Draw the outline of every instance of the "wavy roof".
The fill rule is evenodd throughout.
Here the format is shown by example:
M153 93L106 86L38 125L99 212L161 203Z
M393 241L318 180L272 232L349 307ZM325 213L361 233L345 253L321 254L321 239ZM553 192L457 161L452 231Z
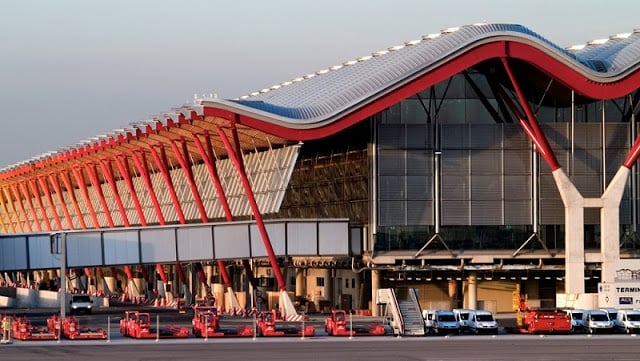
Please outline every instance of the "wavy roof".
M455 59L476 56L479 61L504 56L523 59L585 95L594 98L613 98L624 94L629 89L638 87L636 82L604 95L581 84L585 79L594 84L609 84L619 82L638 70L640 62L640 30L625 34L614 35L606 39L592 41L584 45L565 49L523 26L514 24L478 24L447 29L435 34L425 35L420 39L316 72L234 100L216 100L206 101L202 104L246 115L258 120L278 123L285 127L314 127L333 120L365 103L373 101L382 94L387 93L427 74L442 65ZM493 51L476 51L485 45L508 44L525 45L520 47L511 46L515 50L505 50L506 46L495 46ZM452 75L465 69L452 69Z
M205 115L199 125L206 128L233 119L240 125L249 145L254 147L256 139L266 135L266 142L302 141L331 135L439 82L484 61L498 58L517 59L538 69L559 84L576 91L576 95L594 99L609 99L624 96L640 88L640 29L565 49L523 26L515 24L476 24L442 30L418 39L287 81L233 100L211 98L198 100L196 104L188 104L151 118L80 142L0 169L1 174L38 163L46 164L80 156L109 147L118 147L134 140L140 140L158 131L174 136L168 129Z

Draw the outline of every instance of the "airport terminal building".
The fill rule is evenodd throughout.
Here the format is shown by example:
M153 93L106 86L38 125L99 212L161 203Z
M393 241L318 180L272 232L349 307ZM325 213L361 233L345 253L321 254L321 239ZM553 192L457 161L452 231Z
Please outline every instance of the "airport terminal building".
M531 305L556 306L558 293L572 299L598 292L599 285L635 280L640 272L638 221L639 208L637 117L640 100L640 30L616 35L565 49L518 24L476 24L443 30L234 99L204 98L148 119L0 170L0 221L2 229L0 266L6 282L25 272L54 268L55 263L37 260L28 236L65 230L88 232L95 249L77 246L69 268L110 268L116 277L122 266L161 277L163 270L198 294L202 286L181 275L184 266L188 273L207 272L205 283L223 283L237 291L248 290L246 283L255 278L265 290L286 290L324 306L374 310L378 288L417 287L423 308L483 308L498 312L511 312L513 291L526 293ZM96 230L123 231L131 228L133 247L126 253ZM171 226L173 237L161 232ZM197 226L207 224L212 230L203 231Z

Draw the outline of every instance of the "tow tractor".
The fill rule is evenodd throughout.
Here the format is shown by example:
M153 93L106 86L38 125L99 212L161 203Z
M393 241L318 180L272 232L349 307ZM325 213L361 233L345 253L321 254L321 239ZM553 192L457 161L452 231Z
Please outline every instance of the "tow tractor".
M184 327L170 326L158 327L158 329L151 328L151 317L149 313L134 311L126 311L124 318L120 320L120 333L125 336L140 339L165 338L186 338L190 335L188 329Z
M80 326L78 318L72 316L70 317L66 317L62 322L62 337L75 340L78 339L107 339L107 332L102 328L91 329L86 326ZM55 329L58 333L60 326L60 320L58 315L52 315L47 321L47 325L50 330Z
M220 328L219 321L219 316L215 307L206 307L198 306L194 308L194 316L192 320L192 332L197 337L211 337L215 338L222 337L254 337L254 332L253 327L244 325L240 325L233 328Z
M329 336L381 336L385 335L385 329L383 324L358 325L358 326L348 324L347 315L344 310L333 310L330 317L325 320L325 330Z
M522 322L522 326L515 329L520 333L537 334L563 333L570 334L571 333L572 327L571 317L564 311L556 309L525 309L526 314Z
M24 317L16 317L13 322L13 338L21 340L54 340L58 338L58 335L56 327L42 326L33 326L31 322L28 318Z
M310 337L315 335L315 330L313 326L309 325L304 326L300 325L296 322L278 321L277 313L276 309L271 311L264 311L259 314L256 320L257 332L259 336L271 337L276 336L289 336Z

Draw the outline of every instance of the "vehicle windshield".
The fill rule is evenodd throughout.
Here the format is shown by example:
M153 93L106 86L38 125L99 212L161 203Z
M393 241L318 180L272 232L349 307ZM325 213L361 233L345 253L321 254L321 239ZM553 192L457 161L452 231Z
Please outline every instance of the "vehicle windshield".
M630 321L640 321L640 314L627 314L627 319Z
M572 319L577 320L583 319L582 318L583 314L581 313L575 313L575 312L570 315L572 315Z
M439 315L438 317L438 321L443 322L455 322L456 320L454 316L452 315Z
M608 316L604 314L591 314L590 316L590 320L595 321L609 321Z
M468 320L469 318L469 313L459 313L459 318L462 320Z
M83 295L79 296L73 296L73 302L86 302L86 303L90 302L90 296L86 295Z
M480 315L476 315L477 322L478 321L494 321L493 317L494 316L486 314L488 315L478 314Z

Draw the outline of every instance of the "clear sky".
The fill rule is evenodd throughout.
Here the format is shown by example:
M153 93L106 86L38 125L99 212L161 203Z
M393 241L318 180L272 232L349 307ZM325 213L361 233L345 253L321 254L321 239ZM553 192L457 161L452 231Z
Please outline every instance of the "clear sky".
M221 1L213 0L121 0L99 1L73 0L0 0L0 123L0 168L85 139L191 102L196 94L216 93L221 98L235 98L337 64L450 27L480 22L521 24L564 47L639 29L640 0L457 0L443 1L421 0L270 0Z

